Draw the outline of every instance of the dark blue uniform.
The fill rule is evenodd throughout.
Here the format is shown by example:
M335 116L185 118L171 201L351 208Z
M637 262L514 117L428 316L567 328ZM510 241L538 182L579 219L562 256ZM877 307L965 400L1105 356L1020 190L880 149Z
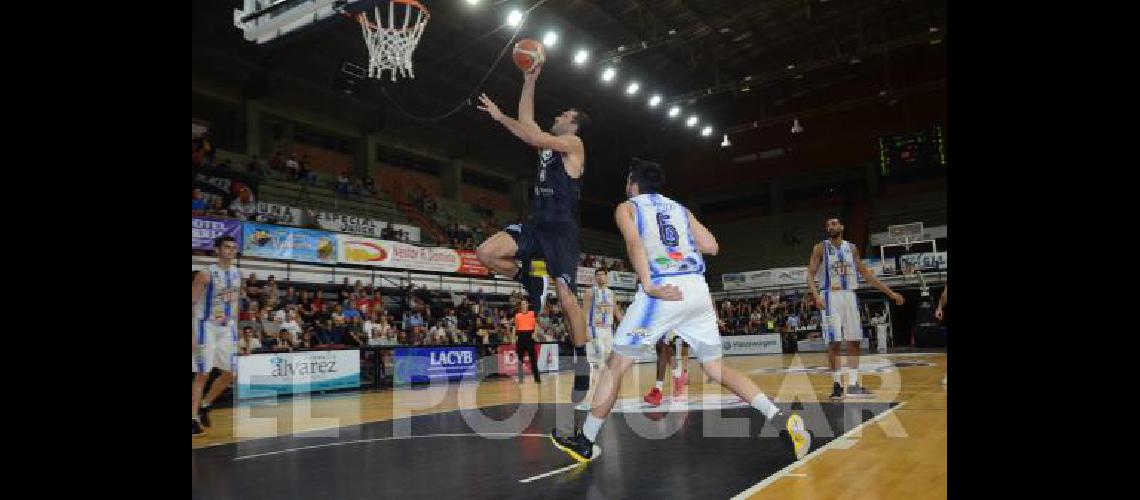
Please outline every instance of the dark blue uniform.
M523 224L510 225L503 230L513 237L518 247L516 258L524 261L541 259L545 261L548 275L563 280L573 292L575 288L579 255L580 211L580 180L572 178L567 174L562 153L548 149L540 151L532 204L531 213Z

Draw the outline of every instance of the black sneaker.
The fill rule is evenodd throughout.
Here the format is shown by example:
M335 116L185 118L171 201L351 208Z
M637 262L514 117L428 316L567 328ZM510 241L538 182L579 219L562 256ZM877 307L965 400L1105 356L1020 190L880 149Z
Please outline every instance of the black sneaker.
M875 394L860 385L852 385L848 387L846 392L848 397L857 398L874 398Z
M196 437L205 434L205 430L197 419L192 419L192 436Z
M210 410L208 406L204 407L200 407L199 412L199 419L202 425L206 427L211 427L211 423L209 415Z
M587 463L600 456L601 452L600 448L583 435L580 431L576 431L573 436L559 436L556 429L551 432L551 441L557 448L565 452L577 461L581 463Z
M833 386L833 390L830 396L831 400L841 400L844 394L843 389L840 383L834 381Z

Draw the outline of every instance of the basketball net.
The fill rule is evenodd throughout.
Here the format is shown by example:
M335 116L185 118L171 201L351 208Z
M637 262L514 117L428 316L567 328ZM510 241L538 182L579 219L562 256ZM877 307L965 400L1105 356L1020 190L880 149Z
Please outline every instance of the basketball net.
M407 78L414 78L412 60L412 55L431 15L428 9L415 0L389 0L388 5L387 26L383 25L385 19L379 6L373 7L373 21L369 19L367 11L357 14L357 20L361 26L365 44L369 54L368 77L382 79L384 71L390 71L391 81L396 82L397 75ZM397 22L395 4L403 4L402 24Z

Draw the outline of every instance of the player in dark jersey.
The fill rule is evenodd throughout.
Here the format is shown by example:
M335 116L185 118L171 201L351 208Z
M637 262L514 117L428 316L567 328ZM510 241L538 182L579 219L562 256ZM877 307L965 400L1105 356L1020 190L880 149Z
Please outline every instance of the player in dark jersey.
M584 142L576 135L588 121L588 116L579 110L571 108L556 116L549 133L543 131L534 120L533 104L535 84L541 65L525 75L519 103L519 116L517 120L504 114L485 94L481 95L479 109L486 112L524 142L538 149L538 162L531 211L523 224L511 225L484 241L475 252L482 263L499 274L514 277L523 284L536 311L541 312L546 304L547 278L531 278L530 265L532 260L543 259L571 332L579 362L575 365L574 403L580 401L589 386L589 366L585 359L586 330L584 317L575 292L579 250L580 216L580 178L584 171L585 156ZM516 266L515 259L523 264Z

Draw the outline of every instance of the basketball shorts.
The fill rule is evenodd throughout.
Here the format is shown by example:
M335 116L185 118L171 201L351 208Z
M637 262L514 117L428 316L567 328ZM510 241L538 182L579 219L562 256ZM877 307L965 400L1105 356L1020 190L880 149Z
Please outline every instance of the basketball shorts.
M671 330L659 340L659 343L673 345L675 341L678 336L676 330Z
M854 291L846 291L824 290L823 295L826 308L822 316L822 331L824 339L829 343L844 341L861 341L864 337L861 322L861 318Z
M235 371L236 367L237 341L237 322L231 321L226 326L206 320L193 320L193 326L198 344L198 350L193 355L193 366L192 371L196 373L208 373L214 368L218 368L224 371Z
M590 363L595 365L604 363L613 349L613 333L612 328L606 327L590 327L590 337L587 343L587 359Z
M701 273L653 279L655 284L672 284L680 288L683 298L679 301L666 301L648 296L640 287L617 329L614 338L614 352L629 357L642 357L653 351L654 345L672 330L687 343L700 362L707 362L724 356L713 303L707 283Z
M573 293L576 289L576 280L580 251L579 236L580 230L576 222L536 222L528 221L522 224L509 225L504 229L515 241L518 248L515 257L520 260L544 260L547 273L552 279L557 279L565 283Z

